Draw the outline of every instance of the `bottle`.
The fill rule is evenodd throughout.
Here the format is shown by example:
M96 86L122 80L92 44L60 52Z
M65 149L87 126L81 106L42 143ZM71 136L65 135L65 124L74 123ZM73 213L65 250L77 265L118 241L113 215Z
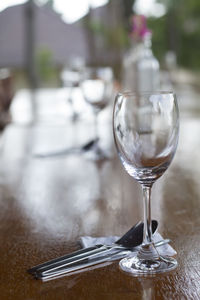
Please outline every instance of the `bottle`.
M158 90L160 85L159 70L160 69L158 60L154 56L151 47L151 40L152 34L150 30L146 26L146 19L143 15L133 16L132 22L131 41L131 47L128 53L124 56L122 70L122 85L124 90L130 90L138 92L145 91L154 91Z

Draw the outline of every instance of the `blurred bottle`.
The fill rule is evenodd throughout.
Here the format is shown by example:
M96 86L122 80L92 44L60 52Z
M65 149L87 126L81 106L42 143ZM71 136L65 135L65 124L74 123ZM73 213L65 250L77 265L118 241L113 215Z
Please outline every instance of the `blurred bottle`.
M123 61L122 80L123 90L133 90L137 92L144 91L151 91L158 90L160 86L159 66L159 62L154 56L151 47L151 39L152 35L151 31L147 28L146 23L146 18L141 15L135 15L132 19L131 32L130 36L132 44L131 48L128 53L124 57Z

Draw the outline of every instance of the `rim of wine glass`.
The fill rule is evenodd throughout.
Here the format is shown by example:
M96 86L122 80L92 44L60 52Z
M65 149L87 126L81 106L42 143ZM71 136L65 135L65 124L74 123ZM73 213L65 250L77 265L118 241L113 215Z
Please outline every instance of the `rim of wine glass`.
M171 94L175 95L175 92L174 92L170 90L169 91L165 90L151 91L152 90L148 91L138 91L140 92L136 91L120 91L116 94L119 95L134 95L132 96L139 95L151 95L166 94Z
M156 91L139 91L141 92L135 91L119 91L116 95L114 102L114 108L115 108L117 102L119 97L137 96L141 96L160 95L173 95L175 102L175 103L178 108L178 103L176 93L170 90L169 91L165 90L158 90ZM113 118L114 116L114 110L113 111ZM178 116L179 114L179 108L178 110Z

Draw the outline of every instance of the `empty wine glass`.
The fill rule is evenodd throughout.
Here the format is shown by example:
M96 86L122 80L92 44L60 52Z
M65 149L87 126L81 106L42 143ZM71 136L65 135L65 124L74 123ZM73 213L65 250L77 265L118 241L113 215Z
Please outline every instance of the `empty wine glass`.
M65 86L68 90L68 97L67 99L69 104L70 104L72 116L72 121L76 121L77 120L79 116L76 110L74 100L75 102L74 92L77 87L79 87L80 82L81 78L81 73L84 68L84 65L85 63L83 59L79 57L75 57L71 59L70 63L65 67L61 73L61 77L64 88Z
M136 276L140 275L145 276L168 271L176 268L177 262L174 258L166 257L159 255L152 240L151 217L151 189L153 184L166 170L169 166L175 153L177 147L179 130L179 118L178 107L175 94L172 92L150 92L138 93L127 92L118 94L115 100L113 116L113 124L114 138L119 157L126 171L141 184L143 192L144 212L144 224L143 243L137 255L133 257L126 258L120 261L120 265L121 269Z
M88 103L92 106L94 112L95 120L94 128L95 132L95 136L94 140L99 141L99 137L98 118L99 112L105 108L109 103L110 99L112 98L113 86L113 73L111 67L89 67L84 70L82 77L81 87L84 99ZM100 142L96 143L95 152L96 159L104 158L107 156L104 151L100 147L99 143Z

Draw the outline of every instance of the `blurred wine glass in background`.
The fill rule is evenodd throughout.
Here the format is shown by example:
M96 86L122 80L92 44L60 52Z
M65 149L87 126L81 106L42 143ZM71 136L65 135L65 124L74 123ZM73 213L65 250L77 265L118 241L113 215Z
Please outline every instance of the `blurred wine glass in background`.
M80 57L77 57L72 59L70 63L67 64L61 73L61 79L64 87L68 88L68 94L67 100L70 105L71 109L71 117L72 121L76 121L78 119L79 115L79 114L76 109L75 102L75 96L74 92L76 88L80 86L81 74L81 73L84 68L85 64L84 60Z
M108 155L103 150L100 146L100 140L99 125L98 118L99 114L103 109L107 107L110 102L112 98L113 88L113 73L112 68L108 67L86 67L82 75L81 88L85 101L92 107L94 114L95 121L94 122L94 127L95 135L94 140L99 141L95 144L94 153L95 159L102 159L107 158Z

